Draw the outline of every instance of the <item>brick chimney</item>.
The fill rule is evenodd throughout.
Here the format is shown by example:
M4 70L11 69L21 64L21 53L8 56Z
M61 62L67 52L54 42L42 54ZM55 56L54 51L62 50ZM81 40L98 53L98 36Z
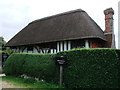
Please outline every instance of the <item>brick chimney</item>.
M105 18L105 29L104 33L107 39L106 46L108 48L115 48L115 41L114 28L114 24L113 26L114 21L113 17L114 13L114 10L111 8L107 8L109 9L104 10Z

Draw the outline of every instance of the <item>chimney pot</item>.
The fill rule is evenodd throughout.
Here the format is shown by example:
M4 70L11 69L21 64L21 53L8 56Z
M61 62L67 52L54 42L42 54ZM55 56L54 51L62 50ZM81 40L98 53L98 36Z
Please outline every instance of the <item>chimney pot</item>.
M104 14L107 15L111 13L114 15L114 10L111 8L107 8L109 9L104 10Z

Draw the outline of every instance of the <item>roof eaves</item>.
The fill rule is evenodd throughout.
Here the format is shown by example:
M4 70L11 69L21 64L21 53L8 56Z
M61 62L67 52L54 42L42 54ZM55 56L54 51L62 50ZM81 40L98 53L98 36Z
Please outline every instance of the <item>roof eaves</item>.
M88 39L93 38L97 38L101 39L105 41L108 41L106 39L98 36L94 37L96 36L85 36L87 37L83 37L71 38L65 39L53 40L41 42L35 42L34 44L35 44L47 43L51 42L64 41L69 40L82 39L86 39L90 38ZM32 44L34 43L26 43L28 44L24 44L14 45L6 45L6 47L13 46L17 46L30 45L34 45Z

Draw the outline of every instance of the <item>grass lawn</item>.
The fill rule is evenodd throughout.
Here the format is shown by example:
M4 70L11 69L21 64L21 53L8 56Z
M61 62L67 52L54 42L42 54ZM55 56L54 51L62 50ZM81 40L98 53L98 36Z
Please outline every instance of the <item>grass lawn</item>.
M2 81L4 81L12 83L15 85L27 88L63 88L61 87L60 87L57 85L52 84L44 82L39 82L33 81L29 79L18 78L17 76L17 78L12 76L5 76L1 77L0 76L0 80L2 78Z

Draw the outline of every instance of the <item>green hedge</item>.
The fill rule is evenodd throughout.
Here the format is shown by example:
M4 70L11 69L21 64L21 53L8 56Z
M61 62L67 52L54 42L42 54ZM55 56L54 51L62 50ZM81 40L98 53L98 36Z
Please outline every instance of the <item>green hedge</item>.
M10 55L8 51L6 50L0 50L0 55L5 54Z
M20 76L20 75L24 74L31 77L35 77L41 79L42 79L48 82L50 81L53 82L58 81L58 78L54 75L58 75L56 71L58 70L56 70L57 68L55 67L55 63L54 59L55 55L53 54L12 54L7 60L3 69L4 69L5 74L10 75L16 76Z
M60 52L56 54L12 54L12 55L8 57L7 61L5 62L4 71L6 75L21 76L19 75L25 74L28 76L34 77L45 80L45 81L49 82L58 83L59 81L59 66L60 65L56 64L55 59L61 56L62 55L65 57L66 63L64 66L63 79L63 84L68 88L116 88L118 87L118 83L120 68L119 64L120 58L120 50L112 49L75 49L73 50L72 50Z
M17 76L22 74L24 69L23 70L23 65L25 61L25 59L27 55L25 54L13 54L9 56L5 63L5 67L4 65L3 70L6 75L10 75Z
M120 49L116 49L116 54L118 55L119 61L120 59Z
M66 58L67 65L68 66L64 67L64 83L66 87L71 88L118 88L118 57L116 53L115 49L74 49L76 50L72 50L58 53L57 56L59 56L64 55Z

